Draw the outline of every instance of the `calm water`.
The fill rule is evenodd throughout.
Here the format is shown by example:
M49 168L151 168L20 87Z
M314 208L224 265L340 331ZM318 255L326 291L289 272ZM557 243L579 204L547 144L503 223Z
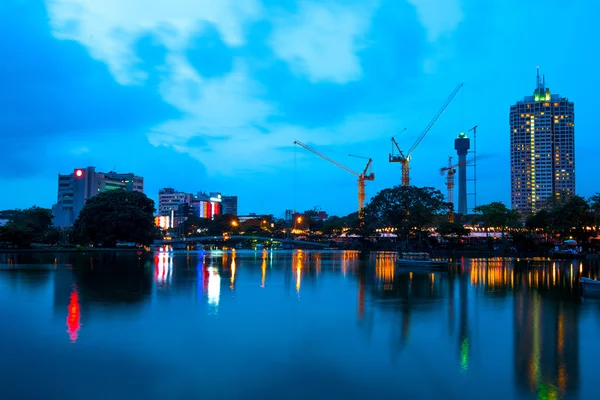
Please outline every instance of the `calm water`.
M513 399L600 398L600 301L579 300L579 275L597 277L597 268L578 261L559 263L503 259L466 260L455 273L417 274L394 273L392 254L361 254L354 252L242 252L158 253L145 259L132 254L0 254L0 318L2 322L0 346L0 397L8 399L52 398L71 399L189 399L272 399L333 398L358 399L400 398L419 399Z

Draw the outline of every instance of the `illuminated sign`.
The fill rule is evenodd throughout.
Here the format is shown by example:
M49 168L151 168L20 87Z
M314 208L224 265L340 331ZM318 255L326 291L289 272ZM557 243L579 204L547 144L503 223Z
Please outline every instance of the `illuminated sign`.
M168 229L173 227L173 226L172 222L174 221L167 216L159 216L155 218L155 225L163 229Z
M79 169L78 168L75 172L75 176L78 177L82 177L83 175L83 170Z
M218 198L212 197L210 199L211 202L221 202L221 199L220 194Z

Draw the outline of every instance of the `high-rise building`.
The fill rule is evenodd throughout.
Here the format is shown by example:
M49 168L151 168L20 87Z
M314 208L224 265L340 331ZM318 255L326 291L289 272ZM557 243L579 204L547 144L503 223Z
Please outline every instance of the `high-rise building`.
M235 216L239 215L238 214L237 206L238 204L238 200L237 196L223 196L222 201L222 208L223 214L227 214Z
M79 214L85 203L88 199L102 192L117 189L123 189L129 191L138 191L143 193L143 178L137 176L132 173L117 173L112 171L107 173L96 172L94 167L83 168L75 169L73 173L66 175L58 175L58 198L57 203L52 207L52 211L54 218L54 226L63 227L71 226Z
M510 112L511 201L512 208L524 214L532 213L542 208L553 196L559 199L561 195L575 193L574 103L558 94L552 94L545 84L545 77L540 78L538 69L536 88L532 96L528 96L511 107Z

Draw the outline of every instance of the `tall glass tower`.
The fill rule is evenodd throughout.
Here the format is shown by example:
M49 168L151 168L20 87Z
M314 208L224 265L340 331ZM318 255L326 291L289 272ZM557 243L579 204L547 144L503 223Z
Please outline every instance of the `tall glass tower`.
M532 96L528 96L510 107L510 134L511 200L512 208L524 214L530 214L544 207L553 196L557 198L566 194L575 193L575 159L574 136L575 126L574 103L557 94L552 94L545 84L545 77L540 78L538 68L536 88Z

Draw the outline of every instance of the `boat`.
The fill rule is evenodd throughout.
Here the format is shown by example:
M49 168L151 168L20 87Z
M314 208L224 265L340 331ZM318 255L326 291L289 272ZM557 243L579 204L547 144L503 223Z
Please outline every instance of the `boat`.
M445 260L432 260L429 253L421 252L404 252L396 261L396 269L413 270L413 271L420 270L440 270L447 269L449 263Z
M600 296L600 281L599 281L584 277L583 276L580 280L580 282L582 287L583 295L593 295Z

